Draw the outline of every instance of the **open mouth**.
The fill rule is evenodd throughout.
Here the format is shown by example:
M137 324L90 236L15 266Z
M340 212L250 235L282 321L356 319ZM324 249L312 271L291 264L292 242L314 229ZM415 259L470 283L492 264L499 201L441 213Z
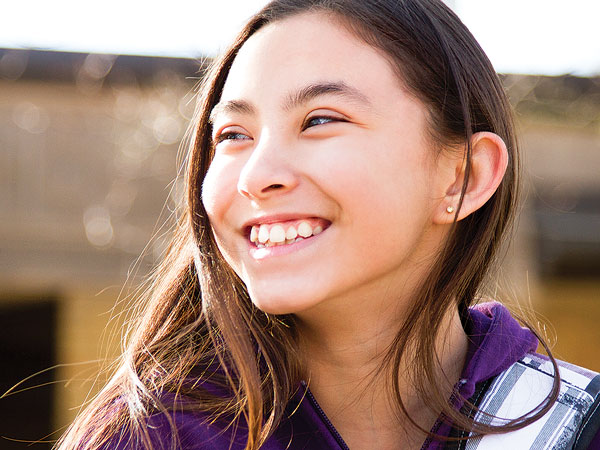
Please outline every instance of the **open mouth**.
M247 236L249 240L255 247L260 248L288 245L308 239L321 233L330 226L330 222L324 219L318 218L309 218L304 219L253 225L247 229Z

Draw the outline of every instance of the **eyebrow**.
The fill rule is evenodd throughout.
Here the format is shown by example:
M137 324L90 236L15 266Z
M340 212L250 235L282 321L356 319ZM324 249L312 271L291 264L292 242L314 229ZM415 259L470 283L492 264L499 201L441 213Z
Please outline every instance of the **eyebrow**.
M343 97L361 104L370 105L370 102L366 96L357 89L342 82L329 82L325 83L316 83L308 85L287 96L283 104L284 110L290 110L296 107L301 106L313 99L320 96L332 94L338 96Z
M365 106L372 105L367 96L354 87L350 86L343 82L324 82L310 84L286 96L283 103L283 109L288 111L305 104L315 98L325 95L334 95L346 98L350 100ZM212 110L209 118L209 122L213 123L217 115L224 113L238 113L251 115L256 113L254 106L246 100L229 100L224 102L219 102Z
M220 102L215 105L212 110L209 117L209 121L212 125L217 115L225 113L237 113L246 114L250 115L255 113L255 109L249 102L242 100L228 100L230 101Z

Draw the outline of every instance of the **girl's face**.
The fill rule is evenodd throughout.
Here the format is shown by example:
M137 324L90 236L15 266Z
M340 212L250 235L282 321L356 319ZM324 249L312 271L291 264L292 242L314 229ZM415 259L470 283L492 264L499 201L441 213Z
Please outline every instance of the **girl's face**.
M427 137L426 111L423 105L407 93L381 53L356 38L324 14L303 14L271 24L254 34L241 49L229 73L220 102L212 112L215 155L203 184L202 198L221 253L245 283L253 302L266 313L298 313L334 301L367 301L370 295L397 295L423 277L443 236L431 218L445 193L436 178L437 160Z

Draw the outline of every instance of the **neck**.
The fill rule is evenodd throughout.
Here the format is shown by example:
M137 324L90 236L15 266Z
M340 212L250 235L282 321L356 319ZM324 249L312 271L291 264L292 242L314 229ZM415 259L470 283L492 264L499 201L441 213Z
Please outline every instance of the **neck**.
M410 367L402 366L399 374L392 374L384 368L384 359L393 342L400 323L405 314L399 306L406 302L377 302L369 300L367 309L361 301L359 313L352 311L353 302L345 302L343 309L335 308L335 317L324 310L314 315L300 315L297 321L310 389L329 418L351 448L355 449L370 448L395 449L401 441L401 448L420 448L424 437L399 411L390 387L393 377L397 377L401 395L408 413L422 428L431 429L439 413L429 409L409 381ZM457 311L448 313L435 345L440 364L436 369L436 375L439 380L448 380L440 386L449 399L454 385L460 376L466 355L467 341ZM406 354L403 361L410 361L416 355Z

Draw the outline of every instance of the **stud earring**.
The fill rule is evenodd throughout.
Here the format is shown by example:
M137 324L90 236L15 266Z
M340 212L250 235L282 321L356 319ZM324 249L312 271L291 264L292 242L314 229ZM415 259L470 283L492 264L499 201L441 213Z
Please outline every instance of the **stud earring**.
M452 206L448 206L446 209L447 213L453 213L454 211L454 207Z

